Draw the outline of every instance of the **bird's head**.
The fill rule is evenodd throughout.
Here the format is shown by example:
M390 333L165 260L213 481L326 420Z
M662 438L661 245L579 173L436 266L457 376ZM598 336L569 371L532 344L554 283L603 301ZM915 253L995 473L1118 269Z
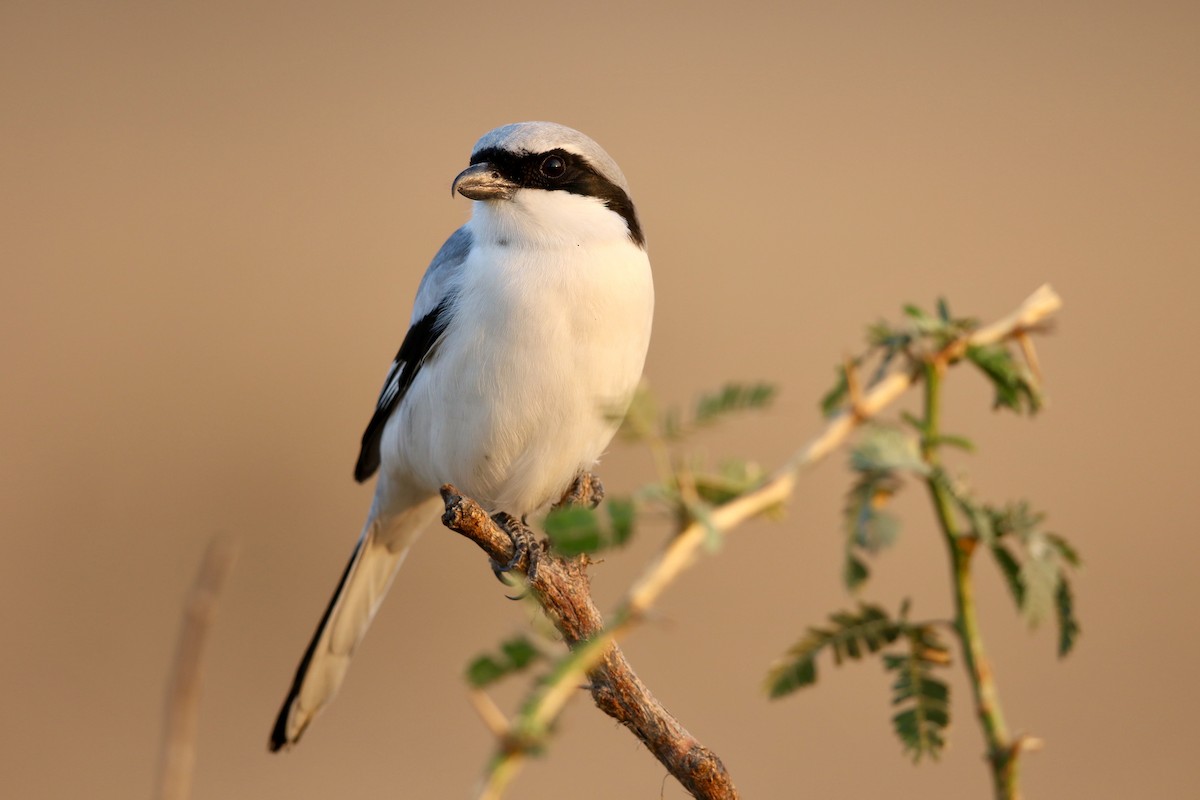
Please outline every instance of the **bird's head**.
M596 142L574 129L551 122L526 122L502 126L487 133L475 144L468 167L453 180L452 191L489 206L496 204L512 204L523 206L526 212L544 217L564 215L582 216L603 211L613 213L627 226L629 238L640 247L645 243L625 178L616 163Z

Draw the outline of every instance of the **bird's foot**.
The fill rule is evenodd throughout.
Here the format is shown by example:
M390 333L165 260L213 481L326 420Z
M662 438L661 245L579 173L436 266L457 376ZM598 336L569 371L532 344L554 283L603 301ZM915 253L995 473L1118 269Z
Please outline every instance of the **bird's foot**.
M554 506L555 509L570 506L580 506L595 509L605 496L605 491L602 483L596 475L587 471L579 473L562 497Z
M524 522L504 512L493 515L493 520L508 534L513 545L513 553L508 562L502 565L492 560L492 570L498 579L504 582L503 574L519 567L523 559L527 556L525 571L527 577L530 582L536 581L538 565L545 547L537 541L534 533Z

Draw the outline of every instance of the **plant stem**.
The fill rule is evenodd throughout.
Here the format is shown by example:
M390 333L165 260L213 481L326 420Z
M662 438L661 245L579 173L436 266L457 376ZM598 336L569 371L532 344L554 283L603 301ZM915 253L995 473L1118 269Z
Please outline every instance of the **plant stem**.
M978 543L975 536L961 532L953 510L953 501L944 482L942 467L937 451L940 417L941 381L946 365L935 358L925 364L925 410L922 458L930 469L926 480L950 557L956 609L955 625L974 696L977 712L987 745L987 759L991 769L995 799L1000 800L1019 800L1017 765L1018 749L1011 740L1001 708L993 675L985 654L974 596L974 587L970 569L972 557Z

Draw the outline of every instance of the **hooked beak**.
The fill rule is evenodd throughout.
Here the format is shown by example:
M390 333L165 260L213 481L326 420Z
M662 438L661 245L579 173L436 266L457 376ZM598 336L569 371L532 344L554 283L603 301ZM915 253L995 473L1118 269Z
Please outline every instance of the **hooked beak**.
M471 166L459 173L452 183L452 195L456 192L472 200L510 200L519 185L504 178L499 171L486 161Z

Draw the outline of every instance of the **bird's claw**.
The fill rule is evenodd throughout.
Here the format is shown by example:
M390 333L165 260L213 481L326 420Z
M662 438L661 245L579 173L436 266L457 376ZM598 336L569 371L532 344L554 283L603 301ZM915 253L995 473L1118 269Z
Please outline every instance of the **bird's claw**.
M605 492L603 485L597 475L587 471L578 473L571 485L555 505L554 509L570 506L580 506L595 509L604 498Z
M508 562L502 565L493 560L490 565L498 580L506 584L503 574L518 568L523 558L528 556L525 572L529 582L536 580L538 566L544 547L537 542L535 535L524 522L502 512L493 516L493 520L508 534L513 545L513 553ZM522 595L510 599L521 599Z

